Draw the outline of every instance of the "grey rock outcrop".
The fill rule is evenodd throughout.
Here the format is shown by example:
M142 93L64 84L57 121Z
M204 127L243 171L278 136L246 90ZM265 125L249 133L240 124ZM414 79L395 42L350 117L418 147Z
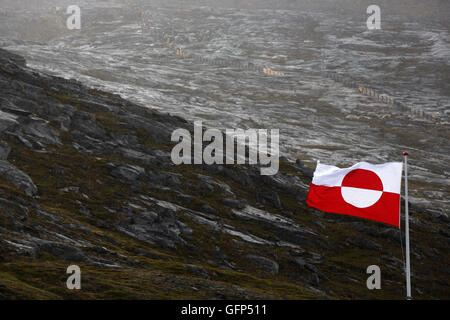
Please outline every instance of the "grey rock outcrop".
M276 262L272 260L265 257L260 256L251 254L250 254L245 257L256 265L256 266L264 271L273 275L277 275L279 271L279 264Z
M24 192L29 196L33 196L37 194L38 190L36 186L30 177L7 161L3 160L0 160L0 177L4 177L7 180L13 183L16 187Z
M11 150L11 149L7 143L2 141L0 141L0 160L7 160L9 154Z

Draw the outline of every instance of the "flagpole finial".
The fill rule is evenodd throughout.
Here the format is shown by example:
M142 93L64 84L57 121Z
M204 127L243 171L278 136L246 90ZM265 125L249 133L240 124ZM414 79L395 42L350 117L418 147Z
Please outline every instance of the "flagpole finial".
M408 156L410 154L408 152L404 152L403 154L404 156Z

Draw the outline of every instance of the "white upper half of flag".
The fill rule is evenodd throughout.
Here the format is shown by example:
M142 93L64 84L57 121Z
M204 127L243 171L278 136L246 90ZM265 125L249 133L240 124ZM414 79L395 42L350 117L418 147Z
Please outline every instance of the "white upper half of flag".
M357 169L362 169L371 171L379 177L383 185L383 191L400 194L402 171L403 166L402 162L392 162L381 164L372 164L365 162L360 162L348 168L339 168L335 166L321 164L318 160L312 183L315 185L333 187L341 187L344 177L350 172Z

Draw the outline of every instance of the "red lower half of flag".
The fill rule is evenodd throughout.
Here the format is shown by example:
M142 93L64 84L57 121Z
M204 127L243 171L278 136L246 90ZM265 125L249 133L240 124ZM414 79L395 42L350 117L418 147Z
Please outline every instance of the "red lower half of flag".
M307 204L310 206L326 212L349 215L381 222L399 227L400 195L396 193L382 192L381 197L373 205L363 208L357 207L345 201L342 195L341 187L336 187L320 186L311 184L307 199Z

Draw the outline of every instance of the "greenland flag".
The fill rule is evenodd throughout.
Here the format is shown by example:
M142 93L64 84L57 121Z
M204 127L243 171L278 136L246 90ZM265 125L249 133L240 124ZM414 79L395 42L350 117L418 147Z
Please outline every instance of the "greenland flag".
M318 162L307 198L307 204L310 206L326 212L344 214L364 218L381 222L399 227L400 194L402 171L402 162L393 162L376 165L364 162L360 162L349 168L340 168L328 165L324 165Z

